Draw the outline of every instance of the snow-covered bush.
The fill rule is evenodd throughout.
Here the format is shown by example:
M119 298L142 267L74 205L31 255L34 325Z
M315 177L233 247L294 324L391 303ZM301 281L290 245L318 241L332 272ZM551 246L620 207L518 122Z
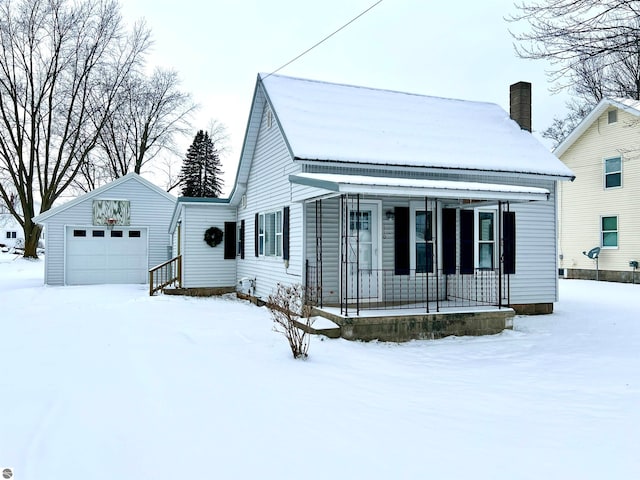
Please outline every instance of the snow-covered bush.
M304 288L299 284L288 286L278 284L275 292L268 297L267 304L274 322L274 330L279 333L283 334L288 341L290 347L294 358L307 358L310 338L308 331L313 323L310 316L311 312L311 307L304 304ZM300 328L306 325L306 329Z

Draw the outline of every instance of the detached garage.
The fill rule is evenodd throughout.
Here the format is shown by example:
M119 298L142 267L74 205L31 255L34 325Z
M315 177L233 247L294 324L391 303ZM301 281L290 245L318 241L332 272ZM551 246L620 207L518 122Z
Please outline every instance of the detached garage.
M145 284L148 280L148 269L169 259L171 241L168 231L176 198L133 172L115 181L35 217L33 221L46 225L45 234L47 249L45 257L45 283L49 285L123 284Z

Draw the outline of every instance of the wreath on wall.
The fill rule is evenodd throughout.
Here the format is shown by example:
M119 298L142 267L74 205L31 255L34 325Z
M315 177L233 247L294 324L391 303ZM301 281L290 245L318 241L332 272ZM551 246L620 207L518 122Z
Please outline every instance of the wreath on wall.
M211 247L215 247L222 242L223 236L223 232L220 228L216 227L210 227L205 231L204 236L204 241Z

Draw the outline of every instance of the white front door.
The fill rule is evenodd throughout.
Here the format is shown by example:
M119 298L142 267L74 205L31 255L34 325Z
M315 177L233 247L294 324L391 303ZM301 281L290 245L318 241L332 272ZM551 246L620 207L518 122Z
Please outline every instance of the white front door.
M382 274L380 270L380 247L379 204L361 202L359 210L354 209L349 211L348 237L345 246L347 250L347 293L350 301L355 300L358 296L361 301L374 301L380 299L380 282Z

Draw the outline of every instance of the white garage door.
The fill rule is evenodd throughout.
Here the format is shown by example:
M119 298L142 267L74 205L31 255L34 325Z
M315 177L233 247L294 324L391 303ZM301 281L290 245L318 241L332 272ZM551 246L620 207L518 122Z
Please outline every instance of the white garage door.
M112 230L102 227L67 227L66 238L66 284L71 285L100 284L146 283L148 279L147 228L120 228L116 227Z

